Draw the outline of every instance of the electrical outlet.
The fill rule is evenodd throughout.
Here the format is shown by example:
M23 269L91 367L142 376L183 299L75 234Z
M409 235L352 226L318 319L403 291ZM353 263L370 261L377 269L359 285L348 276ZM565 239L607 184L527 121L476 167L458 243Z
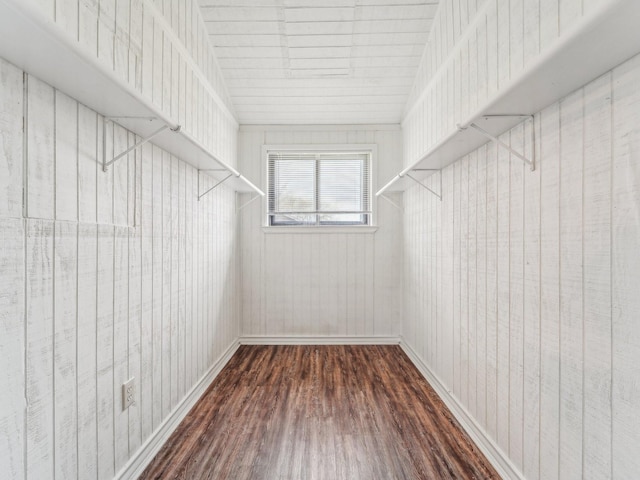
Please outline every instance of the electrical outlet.
M135 403L135 378L131 378L126 382L122 385L122 409L125 410Z

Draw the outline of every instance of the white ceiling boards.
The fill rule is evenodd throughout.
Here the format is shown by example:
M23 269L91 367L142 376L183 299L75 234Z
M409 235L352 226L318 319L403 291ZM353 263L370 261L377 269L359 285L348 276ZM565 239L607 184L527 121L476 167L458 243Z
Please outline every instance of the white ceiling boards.
M203 17L241 124L328 124L399 123L408 94L413 82L438 4L437 0L199 0Z

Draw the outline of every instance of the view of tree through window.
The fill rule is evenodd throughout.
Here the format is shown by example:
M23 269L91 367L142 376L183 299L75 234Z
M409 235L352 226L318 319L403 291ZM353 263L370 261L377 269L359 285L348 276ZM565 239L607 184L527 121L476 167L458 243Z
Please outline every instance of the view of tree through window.
M269 152L268 157L269 187L269 225L368 225L371 217L370 207L369 178L370 152L293 152Z

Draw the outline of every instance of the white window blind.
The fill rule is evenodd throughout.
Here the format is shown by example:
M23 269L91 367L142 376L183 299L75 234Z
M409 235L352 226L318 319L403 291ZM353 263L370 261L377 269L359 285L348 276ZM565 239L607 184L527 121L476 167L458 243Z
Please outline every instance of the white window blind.
M268 152L268 176L269 180L268 199L268 224L272 226L283 225L369 225L371 217L370 200L370 152L303 152L285 151L283 152Z

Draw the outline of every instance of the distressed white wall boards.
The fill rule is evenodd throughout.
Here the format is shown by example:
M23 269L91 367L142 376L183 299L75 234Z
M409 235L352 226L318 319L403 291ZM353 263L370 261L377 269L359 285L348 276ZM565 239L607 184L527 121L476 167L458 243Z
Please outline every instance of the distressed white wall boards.
M567 30L552 47L540 54L539 58L531 64L465 121L450 127L450 133L438 141L419 157L393 178L375 194L380 196L389 191L404 191L416 181L420 182L431 172L440 170L487 142L487 138L496 141L499 135L585 84L636 54L640 48L640 37L637 33L637 20L640 16L640 1L617 0L603 3L598 7L593 9L571 29ZM497 142L500 146L509 148L511 153L530 165L531 169L535 169L535 152L530 153L513 151L507 145ZM406 119L415 106L407 111Z
M261 196L265 194L232 167L217 157L195 138L183 129L180 124L170 117L131 86L119 78L93 56L82 48L80 44L66 35L62 29L44 15L42 11L31 3L17 0L0 0L0 29L3 33L3 40L0 44L0 56L51 85L62 92L72 96L111 121L115 121L143 139L126 152L117 152L112 159L104 159L103 170L132 150L151 140L157 145L201 170L206 170L218 180L223 180L238 192L254 192Z

